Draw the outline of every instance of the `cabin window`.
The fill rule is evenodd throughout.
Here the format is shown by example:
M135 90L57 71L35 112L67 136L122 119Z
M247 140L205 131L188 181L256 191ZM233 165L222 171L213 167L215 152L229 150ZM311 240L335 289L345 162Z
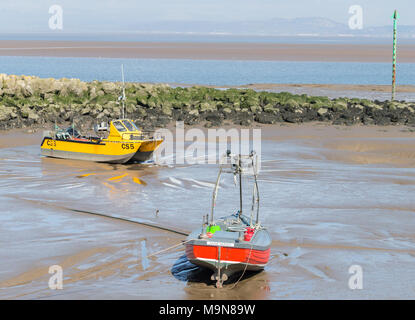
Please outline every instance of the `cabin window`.
M133 121L130 121L130 122L134 128L135 131L139 131L138 127L137 127Z
M114 121L113 124L116 129L120 132L124 132L127 131L125 127L124 127L120 121Z
M130 121L124 120L123 121L124 126L129 130L127 131L135 131L135 129L132 125Z

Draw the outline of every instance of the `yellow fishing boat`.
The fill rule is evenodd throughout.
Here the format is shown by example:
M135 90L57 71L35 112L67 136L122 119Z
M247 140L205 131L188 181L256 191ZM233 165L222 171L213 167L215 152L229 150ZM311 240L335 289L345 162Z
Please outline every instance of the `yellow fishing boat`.
M45 133L41 146L41 154L45 156L59 158L81 160L86 160L98 162L117 163L125 163L142 162L151 158L153 153L163 141L163 139L155 137L154 133L144 132L138 128L132 120L126 119L119 119L110 122L109 131L106 124L96 127L95 133L109 132L106 137L92 136L81 136L73 126L65 130L57 130Z

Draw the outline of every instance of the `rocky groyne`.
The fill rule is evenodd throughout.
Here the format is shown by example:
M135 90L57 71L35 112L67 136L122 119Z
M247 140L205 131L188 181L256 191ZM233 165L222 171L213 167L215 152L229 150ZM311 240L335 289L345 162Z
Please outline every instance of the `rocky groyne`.
M402 101L384 101L343 98L332 99L322 96L295 95L285 92L276 93L249 89L231 89L223 90L198 86L182 88L159 84L126 83L126 116L135 120L143 127L147 129L163 127L174 121L180 120L189 125L201 123L208 127L229 124L248 126L258 123L269 124L284 122L295 123L314 121L324 121L334 124L346 125L359 124L383 125L400 124L415 126L415 103ZM35 77L0 74L0 129L32 127L45 127L54 123L60 124L75 121L79 126L91 128L91 124L121 117L121 105L118 99L121 93L121 82L84 82L77 79L46 79Z

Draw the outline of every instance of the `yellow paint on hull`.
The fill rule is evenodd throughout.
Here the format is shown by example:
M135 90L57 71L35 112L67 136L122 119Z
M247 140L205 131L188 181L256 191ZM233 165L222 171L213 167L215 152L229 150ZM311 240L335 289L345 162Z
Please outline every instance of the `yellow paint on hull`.
M139 149L140 152L150 152L155 150L163 141L164 140L156 140L152 141L146 141L142 142L142 143Z
M103 141L99 144L74 141L56 140L49 138L45 138L41 146L41 151L42 155L53 157L62 158L81 160L87 160L99 162L103 162L124 163L129 161L135 154L141 146L141 142L129 142L129 144L118 142ZM128 145L128 150L126 147Z
M85 143L77 141L70 141L54 140L46 137L41 147L41 149L57 150L71 152L77 152L89 154L108 155L125 155L130 154L137 151L140 147L142 143L139 141L133 142L129 141L126 143L106 141L104 139L100 144L90 143ZM128 149L126 149L126 144L128 144Z

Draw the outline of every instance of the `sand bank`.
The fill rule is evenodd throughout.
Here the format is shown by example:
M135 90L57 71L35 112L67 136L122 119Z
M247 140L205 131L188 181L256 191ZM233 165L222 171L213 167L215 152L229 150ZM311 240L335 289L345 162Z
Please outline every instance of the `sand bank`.
M332 99L343 97L376 100L382 101L391 99L391 85L368 85L360 84L356 85L350 84L287 84L262 83L249 83L251 84L237 85L227 85L223 86L209 85L202 85L206 87L226 89L230 88L243 89L252 89L258 91L281 92L289 92L293 94L306 94L312 96L326 96ZM415 86L411 85L399 85L395 88L397 93L396 100L415 101ZM170 83L171 86L194 86L198 84L188 84Z
M322 89L336 91L363 91L384 92L391 93L391 85L368 85L336 84L276 84L258 83L256 84L249 84L237 86L212 86L218 88L248 88L256 90L271 91L283 91L288 88L296 88L305 90L316 89ZM415 86L411 85L400 85L396 87L396 92L415 92Z
M0 149L4 148L8 148L24 146L39 144L40 146L42 135L42 130L20 129L11 129L13 130L1 131L0 134Z
M0 44L0 56L42 56L65 57L95 57L118 58L167 59L197 59L228 60L253 60L276 61L323 61L372 62L391 62L391 45L375 44L366 45L358 44L303 44L259 43L225 43L171 42L167 43L157 42L115 42L91 41L87 42L77 41L36 41L2 40ZM415 62L415 45L402 43L399 47L399 55L398 62Z

